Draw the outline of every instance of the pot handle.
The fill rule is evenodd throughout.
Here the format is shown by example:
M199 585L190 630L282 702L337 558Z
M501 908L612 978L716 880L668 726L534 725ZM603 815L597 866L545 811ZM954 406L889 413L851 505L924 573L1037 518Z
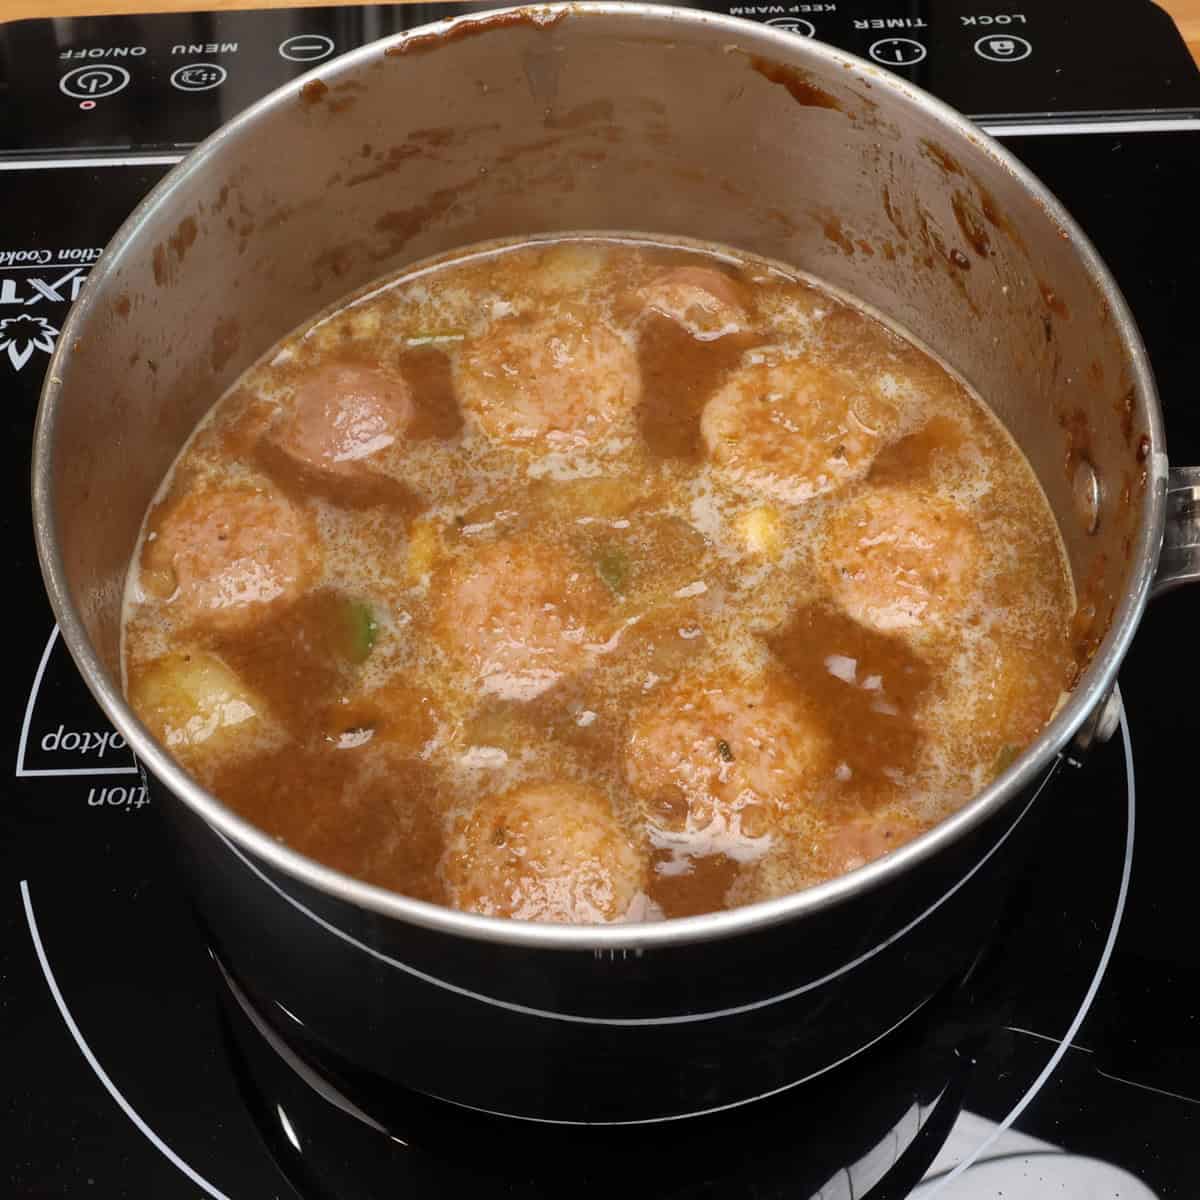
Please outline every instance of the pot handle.
M1200 582L1200 467L1171 468L1167 478L1166 513L1163 542L1150 593L1152 599L1187 583ZM1076 766L1082 765L1082 755L1095 742L1107 742L1118 727L1122 704L1119 688L1114 685L1077 732L1066 758Z
M1163 544L1150 595L1155 597L1186 583L1200 581L1200 466L1170 469L1167 483L1166 514Z

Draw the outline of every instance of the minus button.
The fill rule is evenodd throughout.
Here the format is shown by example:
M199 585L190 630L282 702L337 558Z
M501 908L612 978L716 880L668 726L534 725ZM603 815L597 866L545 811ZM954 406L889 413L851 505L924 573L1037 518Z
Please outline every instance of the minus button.
M279 44L278 51L282 57L291 61L305 63L318 61L327 57L334 52L335 45L332 39L323 35L294 35Z

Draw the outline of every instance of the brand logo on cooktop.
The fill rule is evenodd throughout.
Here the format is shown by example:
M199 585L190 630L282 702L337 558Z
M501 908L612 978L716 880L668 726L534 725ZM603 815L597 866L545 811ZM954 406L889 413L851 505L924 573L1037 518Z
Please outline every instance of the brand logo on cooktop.
M0 318L0 354L6 355L12 370L21 371L39 351L48 356L52 353L61 327L37 313L29 313L28 309L48 305L67 306L77 298L87 278L86 270L103 253L99 247L72 247L59 249L37 248L0 249Z
M0 319L0 352L6 352L14 370L21 370L37 350L52 354L59 329L41 317L22 314L11 318Z

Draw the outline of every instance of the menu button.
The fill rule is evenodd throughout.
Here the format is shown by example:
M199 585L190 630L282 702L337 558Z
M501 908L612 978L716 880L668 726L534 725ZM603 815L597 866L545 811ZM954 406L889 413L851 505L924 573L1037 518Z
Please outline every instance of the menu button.
M227 77L227 71L220 65L208 63L196 63L186 65L175 70L170 77L171 85L180 91L193 92L208 90L218 87Z

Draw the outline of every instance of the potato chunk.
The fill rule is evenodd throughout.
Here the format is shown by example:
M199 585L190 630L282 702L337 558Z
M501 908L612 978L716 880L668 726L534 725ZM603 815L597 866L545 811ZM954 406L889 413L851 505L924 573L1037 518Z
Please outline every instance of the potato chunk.
M785 532L779 511L771 506L760 506L747 511L738 519L738 531L747 549L754 555L773 561L778 560L785 546Z
M177 753L191 751L203 746L205 752L228 752L239 740L260 731L266 708L257 696L214 654L194 652L169 654L135 676L131 690L132 703L144 722L167 747Z
M430 575L445 551L441 525L437 521L430 519L420 519L413 522L408 534L407 567L410 581L415 584L426 584Z

